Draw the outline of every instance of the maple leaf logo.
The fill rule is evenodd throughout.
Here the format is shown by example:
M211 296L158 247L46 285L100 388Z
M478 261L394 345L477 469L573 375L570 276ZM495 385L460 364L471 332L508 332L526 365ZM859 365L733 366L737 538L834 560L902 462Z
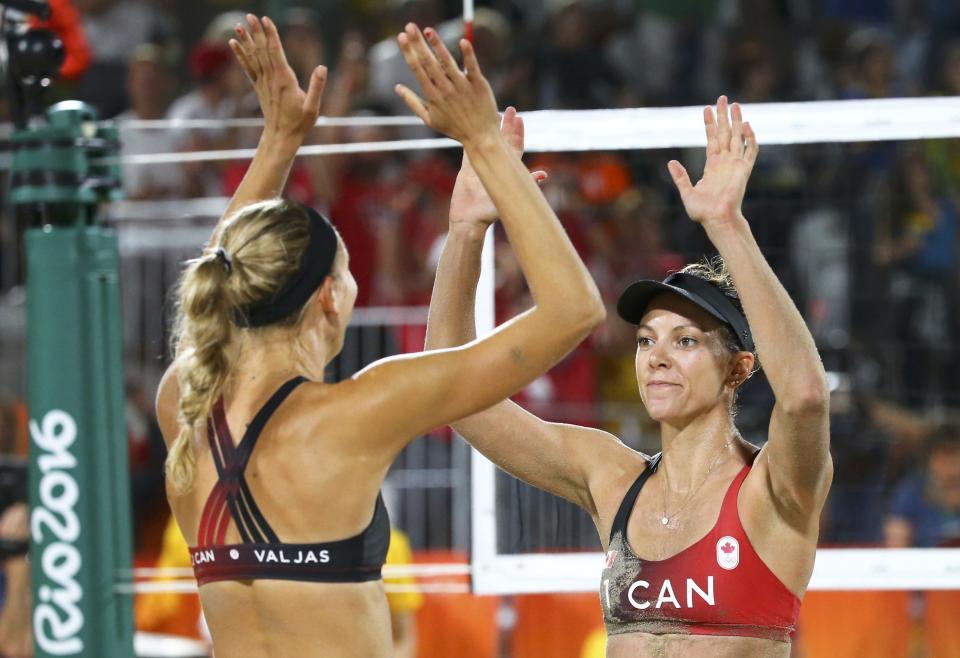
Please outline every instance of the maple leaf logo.
M727 535L720 538L716 545L716 557L718 566L726 570L733 570L739 565L740 557L738 540L735 537Z

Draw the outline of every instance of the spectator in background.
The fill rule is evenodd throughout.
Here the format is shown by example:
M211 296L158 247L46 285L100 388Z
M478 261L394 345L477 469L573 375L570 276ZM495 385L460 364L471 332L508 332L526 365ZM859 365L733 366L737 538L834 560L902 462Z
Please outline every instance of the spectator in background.
M4 577L4 588L0 613L0 654L6 658L33 658L33 644L31 616L31 585L30 564L26 556L9 558L1 563ZM20 503L7 508L0 516L0 539L16 541L24 541L28 539L28 510L26 504Z
M927 547L960 545L960 424L955 423L942 424L928 439L926 450L927 454L925 467L900 483L893 492L884 530L887 547Z
M342 162L349 160L351 156L329 155L299 158L294 161L283 195L306 205L322 207L328 210L338 196L336 176ZM342 36L340 55L327 83L327 96L321 110L324 117L342 117L348 113L364 83L367 67L365 47L356 33L349 33ZM284 48L292 69L300 75L309 75L318 60L310 58L325 50L319 33L308 21L316 17L311 11L297 8L285 13L286 27L280 29L284 39L289 30L294 36L292 49ZM233 160L224 165L222 171L222 193L229 198L234 194L250 164L250 160ZM237 148L255 148L261 129L257 128L239 128L231 132L230 142ZM338 142L342 136L337 128L317 128L305 141L305 145ZM238 103L237 115L241 117L260 117L261 113L255 95L249 94Z
M619 72L608 62L603 48L605 25L600 8L584 0L555 0L547 4L549 11L542 42L529 54L536 60L536 77L540 107L554 109L584 109L605 108L617 105L622 82Z
M129 120L162 120L166 115L176 83L172 73L168 53L155 44L143 44L135 51L128 64L126 86L130 102L130 109L119 115L122 151L124 155L166 153L176 151L176 141L174 132L167 128L137 128L125 126L123 122ZM184 196L186 184L182 169L178 164L165 163L146 165L123 165L123 182L125 197L132 200L179 198Z
M30 617L31 605L31 578L29 561L25 555L10 557L0 562L0 656L7 658L30 658L33 654L33 648ZM0 456L25 456L25 409L23 403L0 391ZM22 542L28 539L29 511L26 504L3 502L7 509L0 509L0 540ZM5 492L5 502L11 500L6 498L11 493ZM22 497L22 493L14 496L13 500ZM13 480L7 478L7 485Z
M229 49L225 44L202 42L192 48L189 59L189 71L197 86L194 90L177 99L169 109L167 118L174 121L213 119L226 120L237 116L237 99L231 91L229 69L235 66ZM186 162L181 165L186 182L185 197L218 196L221 185L219 171L215 164ZM183 151L203 151L227 146L227 130L223 128L186 128L177 129L177 148Z
M876 28L862 28L850 34L845 43L845 60L838 72L841 99L874 99L889 98L904 95L895 77L894 52L891 36ZM896 159L896 145L889 142L854 144L851 148L853 159L850 165L861 172L865 182L860 187L869 191L871 183L878 182L872 177L888 175L893 167Z
M953 195L936 183L922 149L913 148L903 153L885 189L888 193L878 207L888 210L881 215L873 248L874 261L879 269L889 274L888 323L890 335L906 347L899 351L898 376L909 404L936 403L936 390L944 374L944 365L957 356L950 337L957 321L956 314L957 282L949 275L957 268L956 243L958 232L958 211Z
M416 580L411 576L384 578L385 587L393 587L396 591L388 591L386 596L391 616L395 658L417 658L417 638L416 613L423 605L423 594L416 589ZM413 556L409 539L401 529L391 527L390 542L385 565L403 567L413 564Z
M138 47L145 43L165 44L170 41L171 25L153 3L142 0L74 0L75 7L82 13L83 30L93 50L93 64L79 83L76 93L79 99L90 103L99 109L101 119L115 116L127 107L124 82L126 75L126 65Z
M395 84L403 84L412 89L418 89L417 83L405 63L396 42L395 34L391 34L371 47L368 54L370 65L370 77L367 92L387 105L390 114L408 114L409 110L393 91ZM435 26L442 38L446 37L440 23L443 18L438 0L386 0L384 8L390 15L389 25L394 26L393 32L397 32L410 21L421 26Z
M836 188L837 172L832 171L827 176L818 171L808 190L811 205L796 218L789 239L790 264L800 307L813 335L825 358L849 347L851 331L850 302L850 243L848 231L848 218L837 205Z
M933 66L934 72L930 83L930 91L934 93L949 96L960 96L960 39L954 38L943 42L934 52Z
M225 25L234 26L245 19L234 12L228 12L212 20L202 40L191 48L188 62L190 74L196 84L195 89L174 101L166 117L171 120L226 120L236 117L241 99L249 93L244 74L227 46L227 37L234 35L225 33ZM222 188L220 169L213 163L191 162L181 165L187 184L185 197L219 196ZM229 132L224 128L187 129L177 131L177 146L180 151L200 151L228 147Z
M83 30L82 19L80 14L70 0L50 0L48 4L50 8L50 18L44 22L33 16L27 23L32 27L47 29L54 31L60 38L64 45L65 57L59 72L59 79L68 82L74 82L79 79L85 74L91 63L93 55L90 45Z
M4 391L0 391L0 455L13 455L26 456L25 438L20 435L23 429L18 417L24 410L24 405L13 396Z
M632 99L642 99L653 105L681 105L700 102L715 95L721 86L722 35L731 18L728 8L734 4L715 0L678 1L674 0L647 0L641 3L620 3L631 9L621 17L607 13L608 18L619 23L620 32L604 45L620 76L627 82ZM554 0L552 4L561 6L570 0Z
M873 406L854 377L842 372L832 372L827 375L830 388L830 413L831 451L835 465L835 476L824 514L825 518L821 531L821 542L847 544L879 543L881 538L887 491L885 487L892 458L891 446L897 441L890 427L873 416Z
M424 304L429 297L431 283L430 254L438 236L442 235L444 217L456 173L444 154L429 151L413 161L396 152L376 151L324 158L331 180L329 201L332 215L342 219L337 226L351 254L351 270L360 287L356 306L414 304ZM336 140L354 143L396 140L396 130L383 126L353 126L340 132ZM375 100L358 100L351 116L390 116L391 109ZM417 340L422 346L422 329Z
M127 379L125 414L132 500L131 511L135 526L135 540L139 546L144 525L161 513L165 513L163 466L166 456L166 448L154 415L152 396L148 394L142 382L132 377Z
M301 85L306 85L317 61L330 61L332 54L328 55L326 45L323 40L319 27L320 16L315 10L302 7L291 7L284 12L277 23L284 42L287 60L296 74Z
M874 28L862 28L850 34L845 45L846 55L846 65L841 71L841 97L848 99L885 98L901 95L901 89L895 78L894 51L891 37L881 30Z
M745 203L745 212L765 219L753 227L754 234L772 267L779 272L788 272L787 261L789 236L796 223L793 213L798 201L808 193L807 181L795 145L774 145L764 150L764 157L757 163L752 178L753 191ZM743 103L759 103L790 100L792 89L792 73L789 66L766 39L751 39L731 40L728 75ZM791 288L790 281L781 277L787 287Z
M511 104L533 85L529 77L530 68L524 59L511 59L511 26L502 14L487 7L477 7L474 18L474 44L478 59L484 65L487 78L498 98L503 98L500 104ZM418 89L418 84L405 64L393 36L376 43L369 50L370 67L367 94L385 105L392 114L409 114L408 109L392 90L397 83L404 84L413 89ZM434 25L441 38L456 56L459 51L454 46L464 34L463 20L459 17L442 21L438 3L434 0L388 0L387 5L394 13L390 25L401 26L411 21L419 25ZM404 134L419 136L426 133L422 127L402 130ZM528 102L520 106L534 109L533 97L525 96Z
M941 140L929 140L926 144L927 155L936 184L955 196L960 195L960 139L943 139ZM952 96L960 96L960 39L952 39L941 44L935 51L936 55L932 67L935 71L931 77L930 91L935 95Z
M208 644L198 596L194 594L186 595L180 592L166 591L137 597L135 601L135 620L137 629L144 632L172 634L203 641ZM154 568L162 571L152 576L152 581L158 583L170 580L178 570L191 568L191 560L188 546L174 518L170 515L163 533L161 548ZM163 570L172 570L164 574Z

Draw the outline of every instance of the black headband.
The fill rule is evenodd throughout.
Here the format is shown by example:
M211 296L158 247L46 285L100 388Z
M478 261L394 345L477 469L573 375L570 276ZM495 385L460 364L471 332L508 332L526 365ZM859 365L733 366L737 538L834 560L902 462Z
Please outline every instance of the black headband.
M309 234L309 242L301 260L298 270L294 272L284 286L269 298L257 303L238 308L234 314L234 324L240 327L252 328L266 326L282 320L301 308L327 277L331 274L338 247L337 234L329 221L310 206L300 205L308 216Z
M756 351L751 331L743 313L717 286L695 275L680 272L669 275L664 281L644 280L633 283L622 293L617 306L619 315L625 320L633 324L639 324L647 306L655 295L665 292L674 293L692 302L729 326L732 330L740 346L746 351Z

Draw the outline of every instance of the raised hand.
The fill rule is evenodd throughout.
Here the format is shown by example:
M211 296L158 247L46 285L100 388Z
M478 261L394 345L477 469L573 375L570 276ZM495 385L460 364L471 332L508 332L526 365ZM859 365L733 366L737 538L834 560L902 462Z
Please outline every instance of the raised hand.
M451 196L450 209L450 225L459 223L479 226L483 230L497 219L498 211L475 171L465 150L461 167ZM524 122L513 107L507 107L501 121L500 132L517 156L522 157L524 146ZM546 172L536 171L531 173L536 181L541 182L547 178Z
M707 157L702 178L696 185L692 185L686 170L677 160L668 162L668 169L676 185L688 216L705 227L743 220L741 206L747 183L758 153L756 137L750 124L743 121L740 106L734 102L728 115L728 102L726 96L721 96L717 103L717 119L710 107L704 109L704 119L707 141Z
M327 78L327 68L318 65L311 74L307 90L301 89L296 74L288 63L275 25L267 16L260 20L252 14L247 14L247 27L239 23L236 27L237 38L229 40L229 45L254 87L264 118L266 134L303 139L315 124L319 113L322 95Z
M464 144L497 134L498 126L498 114L492 90L481 72L472 44L464 38L459 43L463 55L466 71L462 71L434 29L426 28L425 35L411 22L397 38L401 53L420 85L425 97L421 97L403 85L396 85L396 91L409 107L428 127L445 134Z

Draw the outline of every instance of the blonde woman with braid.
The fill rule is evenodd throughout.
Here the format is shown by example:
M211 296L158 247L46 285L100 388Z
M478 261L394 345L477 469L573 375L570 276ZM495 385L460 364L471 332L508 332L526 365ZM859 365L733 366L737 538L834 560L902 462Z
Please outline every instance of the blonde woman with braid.
M660 427L662 452L651 458L630 449L613 436L597 429L545 422L508 400L453 425L466 439L501 468L535 486L578 504L592 516L608 559L599 583L609 658L787 658L801 601L812 573L820 513L832 478L825 374L811 336L800 315L762 255L740 208L758 151L756 137L737 106L720 97L716 110L704 109L708 153L703 178L694 186L682 165L672 160L668 167L690 218L701 225L724 260L691 265L661 281L637 281L623 292L616 307L622 318L637 328L636 372L642 404ZM473 170L472 152L467 152L451 202L449 232L439 264L429 317L427 349L468 344L474 337L473 309L483 235L497 215ZM738 388L756 369L758 352L776 398L765 446L759 450L739 435L732 412Z
M412 63L431 78L422 100L405 87L397 90L427 125L460 141L501 213L537 303L486 338L457 348L378 361L344 383L323 384L324 369L341 348L357 291L349 269L349 257L333 225L311 209L277 198L299 146L317 118L327 70L317 67L304 93L286 60L274 23L250 16L230 44L256 89L266 125L253 162L203 255L189 263L181 281L177 353L160 386L156 408L168 447L168 499L189 546L216 655L231 658L346 656L373 658L392 655L390 621L380 573L387 550L390 524L378 490L393 459L409 441L430 429L484 409L528 384L572 349L605 316L598 292L556 218L509 143L520 130L512 112L500 127L495 101L468 42L461 43L467 70L462 72L444 47ZM412 24L397 39L405 53L424 38Z

